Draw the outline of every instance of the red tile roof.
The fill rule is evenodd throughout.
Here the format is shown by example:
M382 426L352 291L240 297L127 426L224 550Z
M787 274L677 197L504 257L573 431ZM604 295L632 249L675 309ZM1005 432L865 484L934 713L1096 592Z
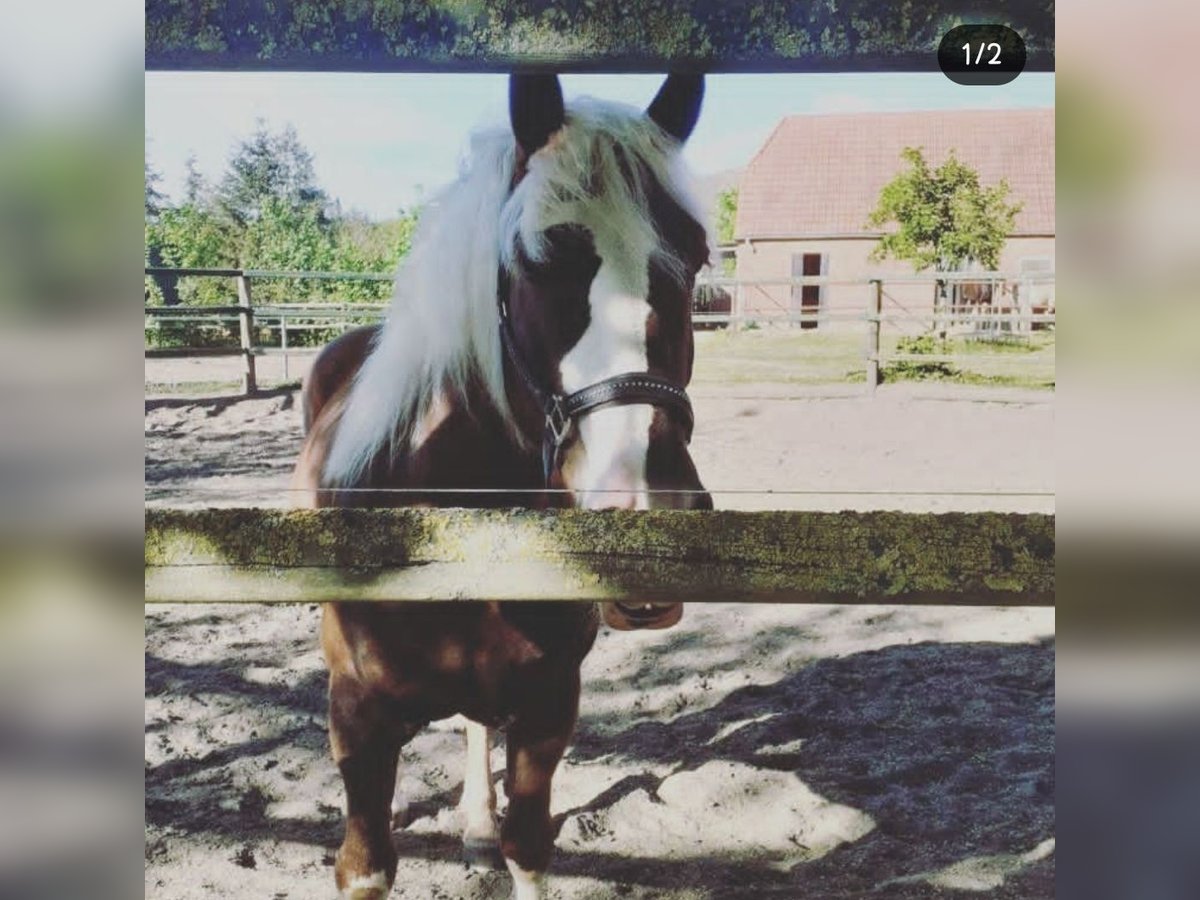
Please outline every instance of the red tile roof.
M906 166L899 153L907 146L920 146L931 166L941 165L952 147L959 159L979 171L982 185L992 185L1004 177L1012 189L1010 197L1024 203L1015 223L1016 234L1054 234L1054 112L1052 108L1008 110L972 110L791 116L783 119L748 166L740 184L736 237L751 238L869 234L865 224L883 186Z

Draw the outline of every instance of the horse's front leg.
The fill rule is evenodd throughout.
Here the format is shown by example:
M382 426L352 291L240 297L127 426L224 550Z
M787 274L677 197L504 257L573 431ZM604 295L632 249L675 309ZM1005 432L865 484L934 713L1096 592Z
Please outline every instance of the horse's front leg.
M568 744L576 720L579 697L579 672L577 668L560 678L546 679L543 696L530 697L527 709L509 726L507 742L506 792L508 797L508 808L501 831L501 850L514 881L513 900L541 900L545 895L545 875L553 850L554 832L549 810L552 778Z
M464 860L473 868L492 868L497 864L500 834L496 818L496 794L491 772L491 732L486 726L468 720L466 727L467 749L463 791L459 807L464 820L463 843Z
M399 725L389 721L379 702L354 678L332 674L330 685L329 723L332 753L343 779L346 797L345 835L335 860L335 878L341 900L384 900L390 892L397 868L397 856L392 842L390 801L394 793L399 750L419 729L419 725Z

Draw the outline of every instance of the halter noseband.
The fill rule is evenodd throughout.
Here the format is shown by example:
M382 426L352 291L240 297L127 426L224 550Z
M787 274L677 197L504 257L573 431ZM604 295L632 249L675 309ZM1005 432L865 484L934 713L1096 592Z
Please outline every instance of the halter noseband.
M558 464L560 451L575 421L588 413L608 406L647 405L664 408L675 414L684 428L685 440L690 442L694 424L693 409L684 389L666 379L648 372L628 372L608 378L566 395L547 389L534 375L522 356L516 342L508 310L508 276L501 264L499 275L497 295L500 336L506 355L528 390L542 408L545 419L542 447L544 482L548 488L553 473Z

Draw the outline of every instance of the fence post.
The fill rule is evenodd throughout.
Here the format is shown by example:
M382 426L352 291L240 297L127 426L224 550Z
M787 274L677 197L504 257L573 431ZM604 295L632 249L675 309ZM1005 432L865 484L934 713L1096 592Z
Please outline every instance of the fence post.
M289 381L288 335L287 328L287 318L286 313L281 312L280 317L281 344L282 354L282 376L285 383Z
M947 284L946 280L940 278L935 280L934 287L934 310L932 326L932 331L940 338L944 338L946 326L944 318L946 305L953 306L956 299L951 295L949 304L946 303L946 296ZM953 294L953 288L950 293Z
M742 283L739 279L734 285L734 291L732 312L733 314L733 331L737 332L742 330L744 322L744 295Z
M253 311L251 305L251 294L249 278L243 271L237 276L238 304L241 309L239 316L240 326L240 341L244 364L242 390L244 395L252 395L257 393L256 366L253 338Z
M873 290L867 318L866 349L866 379L868 395L873 395L880 381L880 341L883 292L883 283L881 279L872 279Z

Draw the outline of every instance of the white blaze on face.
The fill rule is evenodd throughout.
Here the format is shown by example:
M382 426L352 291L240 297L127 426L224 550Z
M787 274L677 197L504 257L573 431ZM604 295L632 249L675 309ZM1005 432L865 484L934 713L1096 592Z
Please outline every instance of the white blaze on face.
M569 394L619 374L646 372L648 368L646 327L651 310L646 298L649 289L645 258L640 266L632 264L627 272L619 272L608 260L602 260L589 291L590 321L581 339L564 357L560 368L564 390ZM575 419L580 437L563 469L565 478L579 505L587 509L626 505L641 509L649 508L646 462L654 407L645 404L601 408Z

